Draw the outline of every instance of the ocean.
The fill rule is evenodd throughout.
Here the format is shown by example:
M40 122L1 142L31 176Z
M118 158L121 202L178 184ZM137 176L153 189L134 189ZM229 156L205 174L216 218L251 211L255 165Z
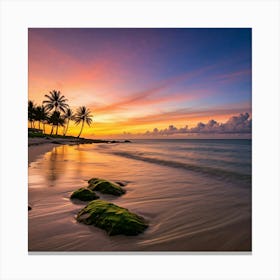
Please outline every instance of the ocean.
M32 209L29 213L28 227L29 233L28 245L29 251L64 251L68 252L75 251L112 252L141 251L189 252L196 251L251 251L251 177L252 161L251 140L181 139L171 140L134 140L130 143L90 144L73 146L65 145L56 147L30 164L28 196ZM71 192L86 185L86 181L93 177L105 178L109 180L126 182L126 194L120 197L101 195L101 199L110 201L142 216L149 221L149 227L144 233L137 236L108 236L106 232L93 226L79 224L75 219L75 215L86 203L69 200Z

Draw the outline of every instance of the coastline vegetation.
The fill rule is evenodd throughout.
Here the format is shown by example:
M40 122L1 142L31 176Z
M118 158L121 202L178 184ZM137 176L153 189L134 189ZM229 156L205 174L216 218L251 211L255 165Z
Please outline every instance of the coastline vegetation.
M41 105L36 105L33 101L29 100L28 103L28 117L30 132L29 136L33 137L37 137L41 134L42 135L58 136L59 128L63 129L62 135L59 135L65 137L68 131L70 121L74 121L76 125L81 124L81 128L79 133L76 138L80 138L85 124L91 127L92 121L93 123L91 112L87 107L83 106L78 107L75 112L71 109L65 96L61 94L61 91L53 90L43 96L45 97ZM46 126L49 126L51 129L49 134L46 133Z

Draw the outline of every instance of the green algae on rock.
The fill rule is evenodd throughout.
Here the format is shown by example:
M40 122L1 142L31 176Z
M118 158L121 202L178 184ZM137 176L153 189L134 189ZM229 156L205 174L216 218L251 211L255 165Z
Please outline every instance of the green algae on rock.
M89 180L88 181L89 184L88 189L89 189L93 191L98 191L104 194L109 194L119 196L125 193L126 191L118 185L114 183L107 180L102 179L98 178L93 178Z
M80 188L72 193L70 198L73 199L78 199L82 201L87 201L94 200L100 198L92 190L85 188Z
M96 200L90 202L87 206L80 210L77 216L77 221L84 223L88 225L93 225L100 228L105 230L110 235L117 235L121 234L126 235L136 235L142 233L148 226L147 221L142 217L128 211L128 209L120 207L112 203L107 202L102 200Z
M88 183L91 185L98 183L100 181L104 181L104 179L98 178L92 178L88 180Z

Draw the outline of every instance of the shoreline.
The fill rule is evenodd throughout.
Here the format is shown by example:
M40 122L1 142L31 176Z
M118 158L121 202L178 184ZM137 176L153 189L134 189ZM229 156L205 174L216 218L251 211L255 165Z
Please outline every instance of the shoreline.
M37 144L29 146L28 147L28 165L29 167L32 162L36 161L37 158L46 153L51 151L54 147L58 146L61 144L47 143L39 143L41 144Z
M60 137L56 137L47 136L43 137L28 137L28 147L36 145L47 144L45 143L60 144L68 144L72 145L81 144L103 143L110 143L115 142L117 141L98 140L89 139L83 138L74 138L68 137L70 138Z
M81 139L68 138L70 139L55 137L55 138L47 136L45 137L28 137L28 166L33 162L39 157L50 151L55 147L62 145L73 145L84 144L99 143L103 143L103 140L93 140L81 138ZM104 141L104 143L108 143L108 141Z
M77 138L71 137L67 138L61 137L56 137L47 136L43 137L28 137L28 167L32 161L33 162L40 156L50 151L55 147L61 145L76 145L83 144L104 143L124 143L131 142L128 140L123 141L113 140L97 140L82 138Z

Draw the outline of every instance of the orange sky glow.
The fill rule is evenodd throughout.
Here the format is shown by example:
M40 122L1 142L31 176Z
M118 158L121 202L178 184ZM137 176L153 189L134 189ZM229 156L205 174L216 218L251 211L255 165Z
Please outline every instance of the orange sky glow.
M222 33L224 37L217 30L206 37L207 30L196 31L195 29L160 29L133 29L33 29L29 30L28 80L28 99L34 101L37 105L41 105L44 99L44 95L55 89L60 91L68 100L68 104L74 111L80 106L85 106L91 110L93 117L93 123L92 127L85 126L82 137L95 138L109 138L142 137L147 130L151 131L155 128L162 130L171 125L181 128L187 126L191 128L196 126L200 122L206 123L212 119L220 123L226 122L231 117L247 112L251 115L251 50L248 46L251 37L231 31ZM67 135L75 135L79 133L80 127L71 122ZM234 44L226 44L222 41L232 40ZM216 34L219 39L211 38ZM177 135L173 137L188 137ZM48 126L47 132L51 131Z

